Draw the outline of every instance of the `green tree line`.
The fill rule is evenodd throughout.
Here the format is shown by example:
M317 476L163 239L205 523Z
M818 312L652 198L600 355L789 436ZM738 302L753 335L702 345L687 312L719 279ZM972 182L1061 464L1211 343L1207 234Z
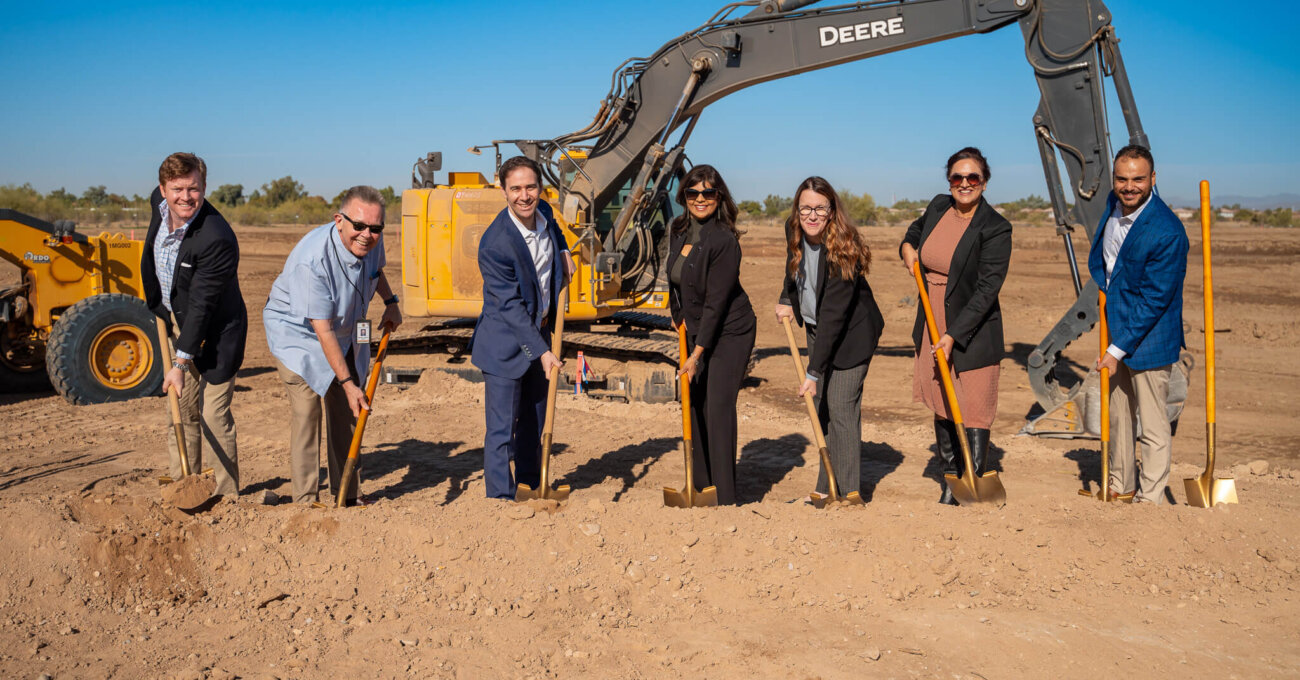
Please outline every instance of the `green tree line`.
M289 175L266 183L245 196L243 184L224 184L207 191L206 197L231 223L254 225L289 224L317 225L330 221L339 207L342 191L330 200L308 193L303 185ZM17 185L0 185L0 208L13 209L47 221L74 220L79 224L105 225L125 222L147 226L151 212L147 197L136 194L129 198L107 191L103 185L89 187L79 196L61 188L42 194L29 184ZM400 194L390 186L380 190L387 203L386 222L400 221Z

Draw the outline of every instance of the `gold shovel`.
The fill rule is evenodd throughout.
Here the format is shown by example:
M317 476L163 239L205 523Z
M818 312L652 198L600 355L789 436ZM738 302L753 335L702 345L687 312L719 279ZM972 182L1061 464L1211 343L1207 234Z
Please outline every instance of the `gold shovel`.
M192 511L203 507L212 496L215 489L215 482L205 475L197 479L188 481L178 487L169 486L180 480L172 480L169 476L160 478L159 483L169 487L162 491L163 498L183 511ZM170 414L180 462L182 480L193 475L189 463L186 442L179 404L179 390L171 389L167 391ZM173 350L165 321L160 317L156 317L156 326L165 364L170 367L174 360Z
M1203 180L1200 184L1203 269L1205 343L1206 353L1206 430L1207 462L1205 472L1198 477L1184 480L1188 504L1195 507L1207 508L1220 503L1238 503L1234 478L1214 479L1216 426L1215 401L1215 338L1212 293L1210 215L1209 183Z
M945 479L955 499L962 505L977 503L993 503L1000 506L1006 503L1006 493L996 471L988 471L977 477L975 473L969 444L954 387L952 383L945 353L937 346L940 339L919 262L912 267L926 319L928 331L930 336L946 397L956 428L963 459L964 475L945 474Z
M833 467L830 458L812 394L804 393L804 399L813 429L821 463L827 477L829 495L824 495L814 490L809 496L813 505L820 509L834 503L846 503L850 505L864 505L865 501L861 497L859 491L852 491L844 497L840 495ZM800 357L798 348L789 316L782 319L790 347L797 383L801 385L805 379L806 373ZM821 389L827 389L824 384Z
M700 491L695 490L693 479L693 438L691 418L690 387L690 376L684 373L679 379L679 387L681 394L681 400L686 483L682 492L667 486L663 488L664 506L683 508L718 506L716 486L710 486ZM685 322L677 327L679 343L679 363L684 364L688 355Z
M344 467L336 499L335 507L341 508L345 506L348 489L356 469L362 437L370 411L374 404L373 400L381 372L382 364L386 355L391 329L386 327L381 338L376 357L369 376L365 390L366 403L370 405L370 409L362 409L358 416L348 455Z
M540 482L536 489L521 483L517 485L515 501L520 502L536 499L546 499L562 502L566 501L570 494L570 485L561 485L551 489L549 482L549 459L553 439L554 417L559 377L559 367L552 369L549 376L548 395L541 446ZM567 287L560 290L551 350L557 358L562 357L562 336L565 314L565 302L567 298Z
M1100 488L1096 495L1099 500L1108 502L1114 500L1131 503L1134 496L1132 492L1119 494L1113 499L1110 494L1109 480L1110 446L1110 376L1108 368L1101 368L1100 373L1100 455L1101 459ZM1106 311L1106 296L1104 291L1099 291L1099 321L1100 355L1103 359L1109 346L1109 338ZM1079 494L1085 496L1093 496L1087 488L1079 490Z

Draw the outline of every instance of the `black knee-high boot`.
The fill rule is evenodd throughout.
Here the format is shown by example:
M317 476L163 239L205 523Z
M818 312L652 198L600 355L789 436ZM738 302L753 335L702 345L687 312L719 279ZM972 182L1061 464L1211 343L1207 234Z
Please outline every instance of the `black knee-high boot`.
M956 461L957 433L955 423L945 419L935 418L934 423L937 449L943 462L943 467L942 471L944 475L959 475L959 467ZM958 505L945 479L941 480L942 492L939 503L949 505Z
M976 476L982 475L985 471L988 455L990 440L990 429L966 428L967 436L971 451L972 463Z

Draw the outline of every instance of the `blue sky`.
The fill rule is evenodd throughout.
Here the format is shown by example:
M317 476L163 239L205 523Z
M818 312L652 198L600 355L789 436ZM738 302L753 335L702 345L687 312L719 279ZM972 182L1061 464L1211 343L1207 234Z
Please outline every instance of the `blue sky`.
M209 184L241 183L247 192L277 177L292 175L312 192L329 197L354 183L408 187L411 164L428 150L444 151L444 170L491 170L488 158L468 155L465 147L499 138L550 138L588 124L604 95L613 69L626 58L645 55L708 18L722 0L536 3L506 2L361 3L340 3L25 3L5 1L0 29L0 131L0 184L29 182L43 192L63 186L76 193L98 183L125 195L148 192L161 159L174 150L195 151L209 162ZM994 165L989 195L995 202L1046 191L1030 121L1039 97L1015 26L992 34L962 38L755 86L706 109L687 149L693 161L716 164L742 199L789 193L808 174L821 174L841 188L867 192L886 204L897 198L925 198L944 190L942 162L956 147L980 145ZM1215 193L1254 196L1300 191L1300 48L1291 4L1278 1L1234 4L1201 0L1111 0L1110 7L1145 128L1153 144L1162 194L1192 200L1199 180L1209 178ZM1126 142L1117 106L1111 109L1115 144Z

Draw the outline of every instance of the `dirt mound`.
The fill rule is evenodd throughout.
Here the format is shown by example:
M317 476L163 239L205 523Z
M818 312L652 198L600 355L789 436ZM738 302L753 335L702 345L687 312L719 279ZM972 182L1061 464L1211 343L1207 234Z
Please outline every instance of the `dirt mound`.
M212 498L215 486L213 478L209 475L196 474L185 476L178 480L160 487L160 495L164 502L185 511L192 511L201 508Z

